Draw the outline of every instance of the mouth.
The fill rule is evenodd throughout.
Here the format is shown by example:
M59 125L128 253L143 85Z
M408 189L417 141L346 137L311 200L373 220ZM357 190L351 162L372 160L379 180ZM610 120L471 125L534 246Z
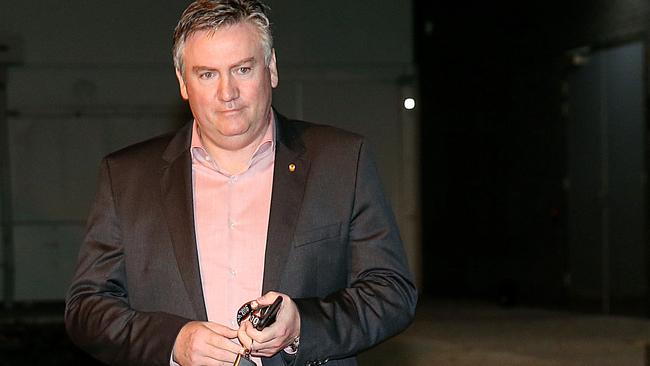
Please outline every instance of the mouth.
M237 108L235 109L229 109L225 110L217 111L217 113L228 116L228 115L232 115L237 114L241 112L243 108Z

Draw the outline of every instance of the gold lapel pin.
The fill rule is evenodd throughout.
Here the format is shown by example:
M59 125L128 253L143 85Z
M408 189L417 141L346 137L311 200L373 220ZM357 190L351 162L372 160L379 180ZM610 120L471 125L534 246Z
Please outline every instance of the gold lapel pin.
M296 169L296 165L292 163L290 164L289 164L288 168L290 172L294 172Z

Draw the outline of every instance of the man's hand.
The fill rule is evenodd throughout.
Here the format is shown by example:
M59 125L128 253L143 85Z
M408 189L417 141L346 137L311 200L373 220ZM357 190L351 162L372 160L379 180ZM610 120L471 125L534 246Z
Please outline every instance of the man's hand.
M234 361L238 352L242 350L241 346L233 341L238 335L238 331L215 323L207 322L191 321L181 328L175 342L173 350L173 358L175 362L183 366L206 365L206 366L217 365L231 365Z
M237 335L240 341L247 349L252 350L252 355L258 357L269 357L274 355L293 343L294 339L300 335L300 318L297 306L289 296L275 292L268 292L263 296L255 300L252 305L255 308L272 304L277 296L282 296L283 300L275 322L261 331L256 330L249 321L242 322Z

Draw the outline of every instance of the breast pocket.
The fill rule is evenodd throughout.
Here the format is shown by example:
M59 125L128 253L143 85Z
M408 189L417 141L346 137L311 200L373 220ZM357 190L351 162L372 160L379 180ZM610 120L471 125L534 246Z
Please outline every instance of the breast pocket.
M306 245L321 243L330 240L334 239L338 239L340 235L341 225L340 223L331 224L308 230L296 232L294 239L294 247L300 247Z

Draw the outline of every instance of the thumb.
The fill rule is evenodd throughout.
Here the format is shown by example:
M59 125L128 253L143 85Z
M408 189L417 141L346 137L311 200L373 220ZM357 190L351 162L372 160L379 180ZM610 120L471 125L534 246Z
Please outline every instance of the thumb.
M275 301L278 296L281 296L281 294L273 291L270 291L255 300L256 303L260 305L265 306L270 305ZM254 305L256 304L252 304L254 308L258 307Z

